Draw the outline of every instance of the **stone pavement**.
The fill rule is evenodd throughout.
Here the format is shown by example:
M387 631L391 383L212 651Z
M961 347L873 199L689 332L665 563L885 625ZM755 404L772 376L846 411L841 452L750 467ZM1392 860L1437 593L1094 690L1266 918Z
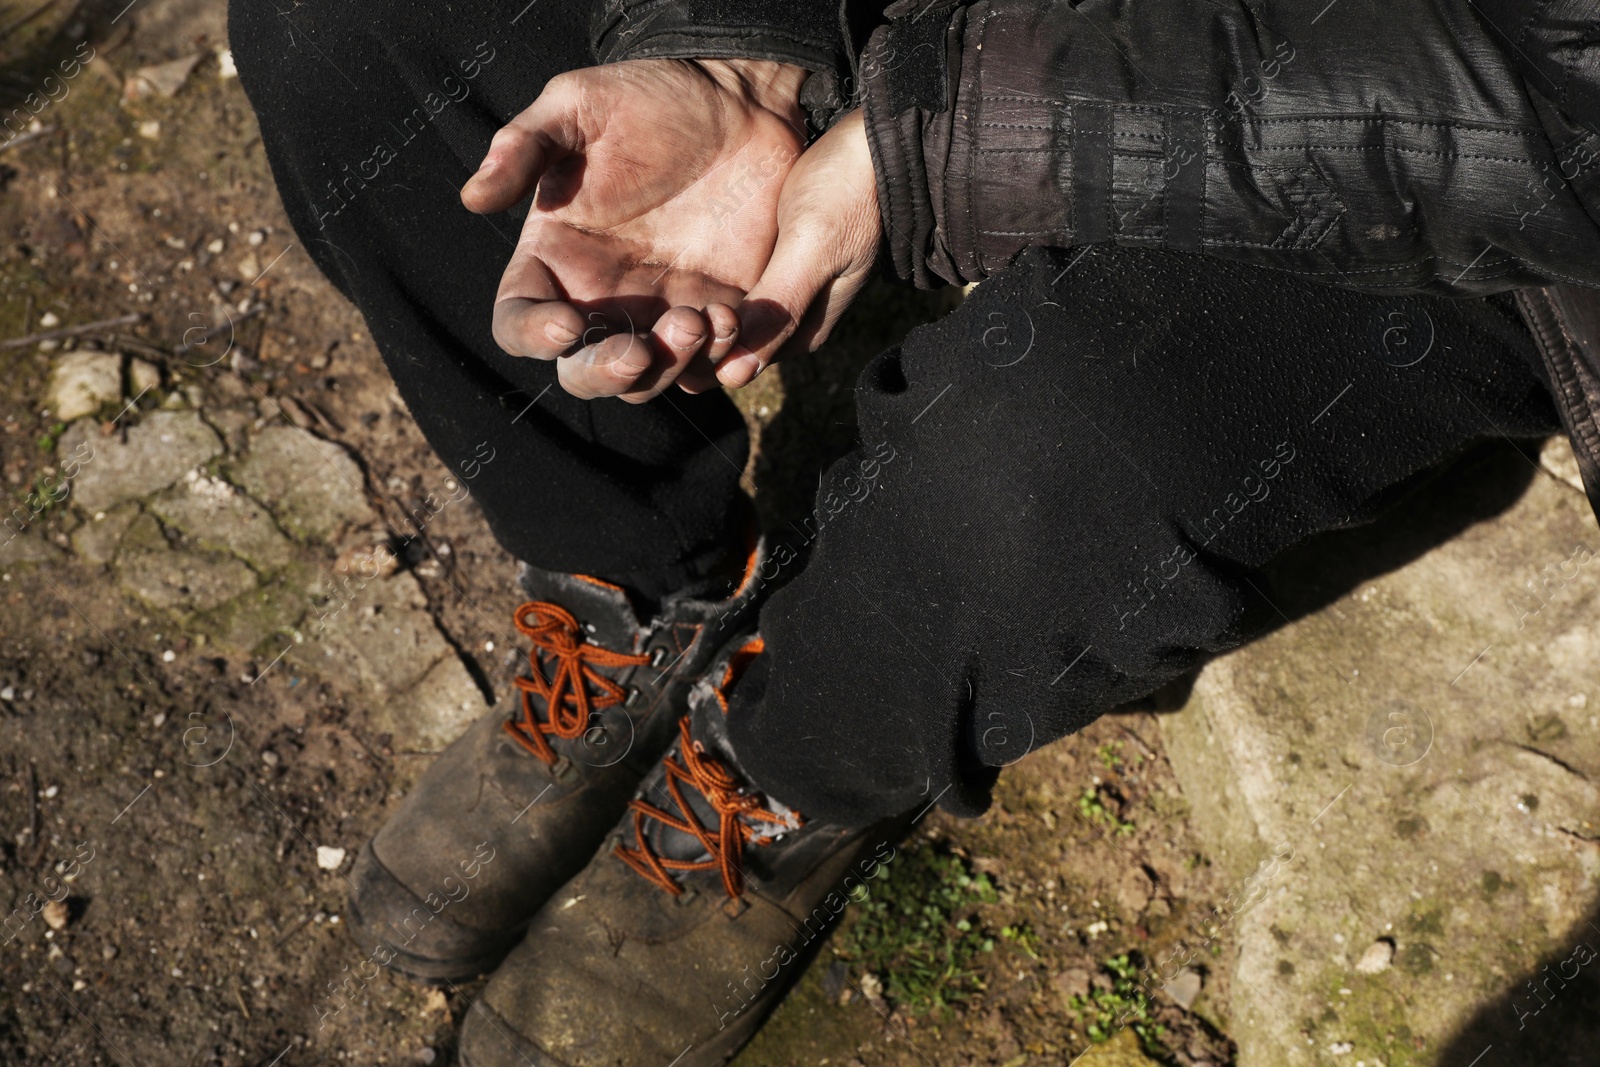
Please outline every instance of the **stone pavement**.
M1239 887L1215 921L1238 945L1228 1015L1241 1067L1447 1065L1455 1067L1596 1062L1597 1055L1558 996L1600 942L1600 719L1600 537L1565 441L1550 442L1535 473L1515 454L1451 476L1457 492L1533 477L1515 502L1386 574L1358 579L1348 564L1438 504L1461 513L1461 499L1402 509L1376 536L1344 535L1284 567L1297 582L1323 575L1349 589L1322 608L1207 666L1182 711L1162 719L1167 752L1193 809L1195 823Z
M130 374L124 391L116 354L96 354L94 391L84 384L85 352L60 358L49 402L78 416L58 438L56 456L71 528L67 547L88 562L106 566L122 593L183 623L186 632L226 653L254 660L258 676L276 668L307 671L350 693L378 699L371 713L378 730L391 733L396 751L436 752L487 709L484 695L435 620L414 574L397 570L396 548L370 498L362 467L343 447L288 422L269 400L254 420L234 406L203 410L177 390L167 395L159 410L140 412L130 402L153 383ZM60 549L30 534L16 537L0 551L3 563L43 561Z

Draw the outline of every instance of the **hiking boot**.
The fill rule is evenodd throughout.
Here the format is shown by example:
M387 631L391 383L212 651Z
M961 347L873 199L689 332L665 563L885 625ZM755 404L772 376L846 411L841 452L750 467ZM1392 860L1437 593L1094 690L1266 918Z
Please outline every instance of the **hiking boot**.
M601 853L534 918L527 937L498 969L465 1020L458 1049L462 1067L590 1067L643 1064L701 1067L724 1064L750 1039L820 947L825 933L848 905L851 891L876 877L910 822L906 818L862 830L807 823L802 814L757 791L735 762L723 728L728 686L761 646L756 638L711 671L695 689L677 741L643 785L618 828L614 847Z
M520 698L511 714L497 710L481 719L442 753L360 854L351 873L350 928L375 961L428 981L460 980L490 970L515 944L546 899L584 867L624 811L642 779L677 736L690 688L723 647L753 626L759 544L749 557L743 580L725 601L683 593L666 596L652 621L641 624L624 589L597 579L524 567L521 582L531 600L515 610L514 625L531 641L529 677L516 679Z

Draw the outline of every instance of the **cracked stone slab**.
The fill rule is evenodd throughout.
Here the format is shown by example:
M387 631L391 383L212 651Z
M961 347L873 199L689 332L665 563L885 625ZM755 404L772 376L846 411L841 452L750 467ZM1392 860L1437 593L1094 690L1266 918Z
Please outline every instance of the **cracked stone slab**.
M225 481L190 470L179 485L149 501L147 506L167 524L178 528L201 546L226 550L263 570L271 570L284 566L295 556L293 545L279 530L266 510Z
M97 511L70 535L74 552L91 563L102 564L109 563L114 557L118 544L140 512L139 506L134 503L126 503L105 511Z
M326 576L321 587L312 590L323 606L306 617L302 630L310 646L297 654L320 674L352 676L365 688L383 697L405 692L421 681L438 661L456 656L426 609L426 598L415 577L406 572L384 579Z
M429 612L425 595L413 574L402 572L382 579L327 573L311 588L312 607L300 624L301 643L289 655L310 670L340 686L365 696L375 730L392 734L397 751L438 752L489 708L481 691Z
M30 531L16 532L9 528L0 527L0 565L6 566L35 564L53 561L61 557L61 551L38 535Z
M255 588L257 583L256 575L241 560L219 553L175 550L168 547L155 519L147 514L139 517L130 527L117 556L116 569L119 582L124 590L152 607L180 615L189 615L213 609Z
M452 655L441 660L407 693L395 699L381 702L371 709L372 728L392 735L392 745L397 752L436 753L444 749L490 708L487 701L459 658Z
M1194 824L1237 885L1236 904L1218 919L1238 947L1226 1028L1239 1045L1239 1067L1376 1064L1430 1067L1465 1064L1483 1050L1475 1035L1500 1024L1492 1063L1540 1062L1541 1051L1507 1011L1542 965L1595 936L1587 921L1600 903L1600 538L1585 499L1555 478L1535 477L1514 505L1293 624L1206 666L1185 709L1162 720L1167 752L1192 807Z
M58 463L65 468L70 462L76 465L76 474L70 481L77 504L90 513L158 492L177 482L184 474L222 453L223 444L214 431L193 411L161 411L148 414L127 430L125 443L115 435L102 436L91 421L79 421L68 428L57 445Z
M282 653L294 656L293 646L306 640L298 625L312 607L306 593L306 566L295 562L258 587L211 612L207 619L206 633L222 648L236 650L246 655L259 655L269 662ZM299 641L293 638L299 632Z
M263 429L233 473L252 496L266 504L289 534L303 540L331 541L343 527L374 522L378 518L366 499L364 475L344 447L292 426L276 425Z

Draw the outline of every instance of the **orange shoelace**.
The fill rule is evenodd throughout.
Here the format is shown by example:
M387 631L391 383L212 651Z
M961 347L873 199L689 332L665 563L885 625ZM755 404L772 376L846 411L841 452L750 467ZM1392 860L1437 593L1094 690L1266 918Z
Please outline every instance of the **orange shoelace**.
M688 717L680 721L681 735L678 757L668 756L664 761L667 789L681 816L671 814L640 799L631 801L637 845L636 849L619 844L614 853L647 880L676 897L685 891L669 872L719 869L727 896L736 899L742 896L744 880L742 862L744 846L757 836L754 824L762 822L796 830L803 821L797 813L785 817L764 808L761 795L741 790L738 779L691 738ZM646 822L650 818L696 838L711 858L700 861L676 860L657 856L646 838ZM682 792L682 782L701 793L717 814L719 823L715 835L702 825ZM756 844L768 845L772 839L763 837Z
M505 723L506 730L529 751L550 766L559 758L545 737L576 739L587 729L593 712L622 703L627 697L623 686L595 669L645 665L649 655L619 653L588 643L575 616L563 607L549 602L534 601L522 604L514 614L514 625L532 641L529 656L531 678L515 678L515 684L521 691L521 714ZM541 698L545 710L541 716L531 700L534 696Z

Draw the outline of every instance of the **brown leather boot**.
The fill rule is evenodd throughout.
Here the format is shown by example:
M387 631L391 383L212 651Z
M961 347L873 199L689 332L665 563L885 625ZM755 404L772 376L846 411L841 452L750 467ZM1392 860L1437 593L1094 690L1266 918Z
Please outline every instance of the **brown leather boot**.
M909 819L864 829L808 824L800 814L752 789L734 761L723 730L726 684L737 677L741 659L760 652L757 638L696 687L677 742L644 783L617 831L615 848L599 855L534 918L528 936L497 970L464 1022L459 1048L462 1067L615 1067L621 1065L700 1067L723 1064L746 1044L816 952L856 886L868 886L890 859Z
M490 970L521 939L528 921L559 887L584 867L623 812L641 780L675 738L690 688L723 647L753 626L756 564L763 557L757 545L735 592L725 601L680 594L665 597L654 620L640 623L624 590L593 578L524 568L522 583L531 599L516 610L514 624L531 641L529 677L516 679L520 698L514 711L487 714L441 754L361 853L351 873L350 929L376 962L428 981L460 980Z

